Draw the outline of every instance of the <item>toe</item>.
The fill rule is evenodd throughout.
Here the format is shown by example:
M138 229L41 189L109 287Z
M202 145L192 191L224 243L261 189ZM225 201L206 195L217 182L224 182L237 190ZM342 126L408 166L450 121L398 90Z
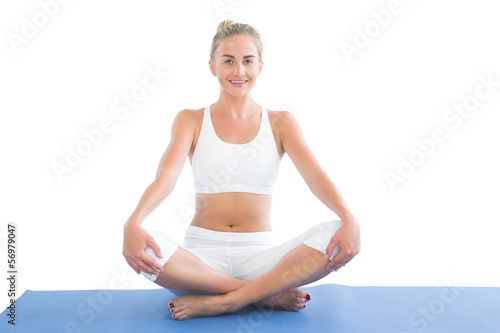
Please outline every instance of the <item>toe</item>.
M189 318L188 315L185 311L180 311L180 312L173 314L173 318L176 320L181 321L179 320L184 320Z
M174 314L181 312L184 308L182 305L180 306L174 306L174 307L170 309L171 313L175 313Z
M308 301L310 298L310 294L302 290L298 290L298 292L297 296L302 298L306 298Z
M177 313L182 310L183 310L185 306L183 305L185 304L181 303L177 300L178 301L173 301L169 302L169 309L171 313Z
M179 300L176 298L172 299L171 299L168 304L168 307L169 309L175 307L177 305L179 305Z
M296 304L295 309L295 311L298 311L303 309L304 307L305 309L305 304Z

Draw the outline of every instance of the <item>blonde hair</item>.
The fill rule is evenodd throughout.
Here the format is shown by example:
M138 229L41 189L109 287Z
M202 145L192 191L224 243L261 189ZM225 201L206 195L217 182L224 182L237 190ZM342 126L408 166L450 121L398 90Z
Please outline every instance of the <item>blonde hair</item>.
M213 38L211 47L210 58L213 62L215 59L215 52L219 45L221 41L230 37L237 36L250 36L254 38L259 54L259 61L263 60L262 59L263 45L258 32L251 26L247 24L240 23L236 23L230 20L225 20L218 24L216 33Z

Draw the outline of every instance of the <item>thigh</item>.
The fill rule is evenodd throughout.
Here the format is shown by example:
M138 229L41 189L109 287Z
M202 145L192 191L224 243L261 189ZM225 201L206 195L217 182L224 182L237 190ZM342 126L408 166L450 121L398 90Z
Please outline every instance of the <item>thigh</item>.
M187 247L178 245L176 241L160 230L145 229L155 239L161 250L163 258L158 258L152 249L149 247L145 250L146 254L165 267L170 264L169 269L163 270L158 277L142 272L140 273L147 278L168 290L178 297L185 295L214 295L221 283L225 287L231 286L236 280L224 273L222 269L218 269L221 255L226 251L218 251L218 249L225 249L225 247L220 247L208 246L208 251L204 249L206 242L188 242ZM212 290L212 292L201 290Z
M253 253L240 256L241 260L233 259L233 276L238 279L252 281L268 272L288 253L299 245L304 244L321 252L325 253L329 242L334 233L338 230L343 223L339 220L334 220L321 223L310 228L296 237L279 245L275 246ZM338 247L334 253L338 253Z
M208 235L200 234L200 232L193 228L188 228L184 240L184 244L180 245L172 238L162 231L151 229L145 229L155 240L159 246L163 257L159 259L149 246L145 251L145 253L163 266L178 248L182 248L190 252L208 266L226 274L230 274L230 269L226 243L222 240L218 239L213 239ZM142 274L154 282L155 276L142 272Z
M145 248L145 253L162 266L168 261L177 250L179 247L189 252L200 260L209 267L227 274L228 268L228 262L225 247L217 246L212 246L208 241L196 242L191 241L187 242L185 238L184 246L179 245L176 241L165 233L159 230L149 229L145 229L154 239L160 248L162 254L162 258L157 257L151 247ZM143 272L142 272L140 273L150 280L155 282L157 276Z

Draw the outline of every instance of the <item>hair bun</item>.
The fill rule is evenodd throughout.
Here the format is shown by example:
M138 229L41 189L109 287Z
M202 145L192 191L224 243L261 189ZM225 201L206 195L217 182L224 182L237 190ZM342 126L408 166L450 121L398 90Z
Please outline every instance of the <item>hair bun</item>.
M249 36L253 38L259 55L259 61L262 61L262 55L263 47L261 39L259 33L251 26L247 24L243 23L236 23L230 20L224 20L218 24L217 31L212 40L210 51L210 60L215 62L215 53L219 46L222 41L228 38L235 36Z
M235 23L234 21L230 20L225 20L220 23L219 24L217 28L217 32L226 27Z

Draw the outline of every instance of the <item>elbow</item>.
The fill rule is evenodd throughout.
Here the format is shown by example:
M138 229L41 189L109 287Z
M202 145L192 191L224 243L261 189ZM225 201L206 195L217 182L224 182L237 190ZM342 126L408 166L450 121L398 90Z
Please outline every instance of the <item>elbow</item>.
M157 174L156 178L153 182L154 187L156 187L159 194L164 198L170 194L173 189L174 185L173 181L173 177L166 173Z
M310 176L309 180L307 181L306 181L311 191L315 194L319 194L320 190L324 185L326 183L330 181L329 177L326 173L322 168L319 168L313 172Z

